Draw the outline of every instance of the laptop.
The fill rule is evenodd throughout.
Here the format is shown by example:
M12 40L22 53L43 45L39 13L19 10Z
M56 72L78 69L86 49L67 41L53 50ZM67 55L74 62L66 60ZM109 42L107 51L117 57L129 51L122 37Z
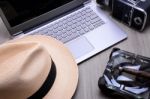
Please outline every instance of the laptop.
M69 49L72 53L77 63L79 63L111 46L127 38L127 34L123 31L111 21L108 18L100 9L96 4L94 1L86 0L1 0L0 3L0 15L10 34L12 38L19 37L20 37L28 35L35 35L37 34L51 36L64 43L66 47L70 48Z

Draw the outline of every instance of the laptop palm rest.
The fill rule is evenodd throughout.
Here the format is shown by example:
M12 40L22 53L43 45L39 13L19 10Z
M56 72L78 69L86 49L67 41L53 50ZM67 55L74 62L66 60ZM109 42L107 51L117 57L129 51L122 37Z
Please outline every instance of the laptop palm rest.
M77 38L65 44L69 49L72 53L73 55L76 59L80 57L81 56L86 55L84 54L88 53L94 49L94 47L89 43L91 42L87 42L89 41L84 37L80 37L78 38Z

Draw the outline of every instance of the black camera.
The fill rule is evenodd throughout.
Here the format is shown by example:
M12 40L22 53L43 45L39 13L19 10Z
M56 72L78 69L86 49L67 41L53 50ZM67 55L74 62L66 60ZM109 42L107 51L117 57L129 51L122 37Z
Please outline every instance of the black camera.
M143 30L148 23L149 23L150 19L150 0L97 0L97 3L104 6L109 7L112 11L112 16L113 16L117 19L121 21L131 27L135 28L136 30L143 31Z

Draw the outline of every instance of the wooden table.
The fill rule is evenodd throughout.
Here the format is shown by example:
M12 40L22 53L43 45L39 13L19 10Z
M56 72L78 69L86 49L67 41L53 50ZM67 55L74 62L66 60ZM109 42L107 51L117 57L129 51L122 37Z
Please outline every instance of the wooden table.
M77 89L75 94L73 98L74 99L112 99L105 96L101 93L98 87L98 80L101 75L102 77L102 75L104 71L109 58L109 56L111 52L114 47L117 47L121 49L135 53L141 55L145 56L150 57L150 25L147 27L146 28L143 32L139 32L133 29L118 21L111 17L110 13L106 12L106 13L112 21L113 21L121 28L127 33L128 37L127 39L104 51L99 53L96 55L85 61L80 64L79 65L79 81Z
M106 12L107 15L109 15L110 19L116 23L121 28L127 33L128 37L127 39L116 45L102 52L101 52L85 61L79 64L79 81L78 86L76 92L73 97L73 99L109 99L101 93L98 87L98 80L101 75L102 75L109 57L112 48L117 47L124 50L132 52L149 57L150 57L150 27L147 27L143 32L139 32L130 28L127 26L117 21L111 17L109 13ZM9 38L10 37L8 32L1 19L0 20L0 43L1 43L8 40Z

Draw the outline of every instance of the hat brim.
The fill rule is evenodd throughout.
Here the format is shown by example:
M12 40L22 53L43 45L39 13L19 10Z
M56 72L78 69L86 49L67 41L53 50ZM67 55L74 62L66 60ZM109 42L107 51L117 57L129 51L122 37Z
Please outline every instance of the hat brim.
M58 41L53 38L47 36L35 35L33 36L27 36L21 39L21 41L19 38L19 42L23 41L30 42L37 42L41 44L46 48L50 55L56 66L56 73L57 71L56 77L54 83L52 87L48 93L44 98L45 99L71 99L76 89L78 81L78 68L76 63L72 55L69 51L62 43Z

